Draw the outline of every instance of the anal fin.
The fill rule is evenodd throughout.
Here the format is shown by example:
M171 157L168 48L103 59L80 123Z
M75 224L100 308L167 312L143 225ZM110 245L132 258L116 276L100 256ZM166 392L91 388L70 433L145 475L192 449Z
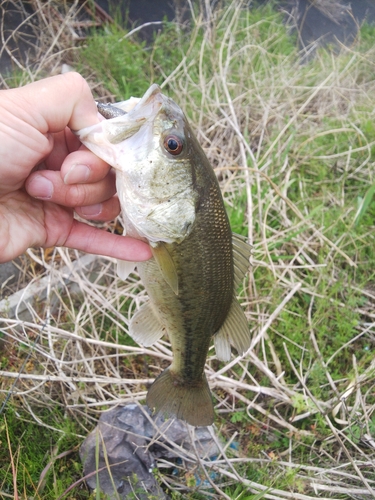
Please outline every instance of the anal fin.
M129 327L129 335L138 343L143 346L148 347L152 345L163 336L166 332L165 328L161 324L152 307L151 303L147 302L140 307L131 319Z
M250 333L246 316L236 298L234 297L229 311L224 323L219 330L214 336L214 342L217 358L223 361L229 361L231 353L231 345L237 350L238 354L243 354L250 348Z

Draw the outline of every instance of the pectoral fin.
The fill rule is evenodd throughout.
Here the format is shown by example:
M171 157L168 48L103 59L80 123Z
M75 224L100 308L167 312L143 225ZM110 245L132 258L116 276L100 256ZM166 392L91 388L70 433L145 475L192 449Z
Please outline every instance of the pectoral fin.
M250 348L250 333L246 317L240 305L235 297L234 297L228 314L224 323L217 333L214 336L214 342L217 358L223 361L230 361L231 345L237 350L238 354L243 354Z
M152 307L150 301L141 306L141 308L135 313L130 322L129 329L129 335L138 343L143 346L148 347L155 343L158 340L166 333L165 329L161 324Z
M178 295L178 278L176 268L174 264L173 260L168 251L164 243L159 243L155 246L151 246L151 250L161 272L165 280L172 289L175 294Z

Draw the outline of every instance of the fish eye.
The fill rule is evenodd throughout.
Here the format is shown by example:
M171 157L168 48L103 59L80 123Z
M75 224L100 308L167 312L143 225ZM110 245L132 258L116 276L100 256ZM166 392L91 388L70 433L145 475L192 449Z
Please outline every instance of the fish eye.
M175 155L179 155L181 152L183 148L183 144L182 139L175 135L168 135L164 140L164 147L170 154Z

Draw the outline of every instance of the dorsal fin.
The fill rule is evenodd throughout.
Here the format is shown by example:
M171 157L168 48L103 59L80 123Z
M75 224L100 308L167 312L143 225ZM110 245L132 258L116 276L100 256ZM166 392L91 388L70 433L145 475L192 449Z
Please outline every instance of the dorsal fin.
M246 237L233 233L232 236L233 256L234 260L234 289L236 290L240 284L243 278L247 272L249 267L249 260L251 253L251 248L247 241Z
M235 297L234 297L229 311L225 321L219 330L214 336L214 340L216 355L221 361L230 361L231 345L235 348L240 355L246 352L250 346L250 333L247 319L240 305Z
M231 353L231 345L236 349L239 354L246 352L250 346L250 333L246 316L236 298L236 290L249 269L249 260L251 253L251 248L247 241L246 237L233 233L232 238L234 265L234 281L233 298L229 312L223 324L219 330L214 336L215 349L217 358L223 361L229 361Z

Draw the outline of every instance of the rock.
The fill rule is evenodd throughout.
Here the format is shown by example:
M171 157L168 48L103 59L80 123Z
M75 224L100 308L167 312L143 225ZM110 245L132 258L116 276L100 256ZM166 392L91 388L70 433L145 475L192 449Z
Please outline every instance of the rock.
M102 414L95 430L90 433L83 443L80 450L80 456L84 466L84 472L87 484L92 489L98 488L112 499L127 499L132 493L139 499L149 499L151 494L156 499L168 499L151 472L155 465L155 457L172 459L178 457L169 443L174 443L193 453L194 447L201 458L207 458L218 454L218 449L208 429L204 427L195 429L195 441L194 446L190 441L188 425L180 420L172 419L166 421L160 417L152 417L147 407L136 404L130 404L123 407L118 407Z
M141 409L136 405L130 405L126 407L119 407L102 414L97 427L86 439L80 448L80 455L84 465L84 471L87 483L90 488L95 489L98 483L101 490L112 498L128 498L128 495L135 492L140 499L148 499L147 492L155 495L159 498L166 498L152 474L153 458L151 454L147 449L147 435L145 427L145 418Z

